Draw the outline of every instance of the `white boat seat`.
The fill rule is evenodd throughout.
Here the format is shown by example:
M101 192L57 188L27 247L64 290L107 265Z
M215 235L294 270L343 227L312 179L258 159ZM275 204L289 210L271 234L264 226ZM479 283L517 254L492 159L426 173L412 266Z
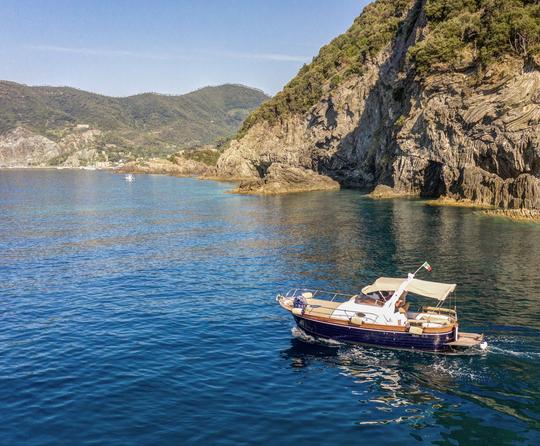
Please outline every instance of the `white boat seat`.
M447 316L443 315L439 315L427 313L420 313L416 316L416 320L422 320L427 322L444 323L448 323L451 321L450 320Z

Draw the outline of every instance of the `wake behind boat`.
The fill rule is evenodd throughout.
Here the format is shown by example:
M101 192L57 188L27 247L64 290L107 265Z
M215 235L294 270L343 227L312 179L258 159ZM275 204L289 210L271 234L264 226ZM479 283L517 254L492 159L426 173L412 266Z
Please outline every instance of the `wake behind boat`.
M431 271L430 265L426 262L413 274L408 274L407 279L381 277L372 284L364 287L360 294L352 295L308 289L294 289L283 295L279 294L276 299L281 306L292 313L298 327L309 335L348 343L372 345L381 347L452 353L470 349L474 347L486 348L487 344L481 334L460 332L456 308L444 308L443 304L455 289L457 285L419 280L414 277L422 267ZM423 306L417 311L411 311L407 298L409 294L433 299L438 302L433 306Z

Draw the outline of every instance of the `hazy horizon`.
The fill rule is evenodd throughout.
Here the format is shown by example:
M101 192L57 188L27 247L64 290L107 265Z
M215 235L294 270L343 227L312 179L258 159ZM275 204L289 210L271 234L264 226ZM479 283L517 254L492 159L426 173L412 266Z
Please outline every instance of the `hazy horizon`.
M5 61L0 68L0 79L34 86L71 87L107 96L124 97L148 92L171 95L180 95L208 86L238 84L264 91L268 95L274 95L293 77L304 63L309 63L323 45L346 30L368 2L364 0L341 0L339 8L322 1L295 0L291 1L253 2L245 0L193 2L163 0L149 6L141 1L122 1L111 3L99 0L75 3L64 0L41 2L7 0L3 5L4 25L0 33L0 53Z

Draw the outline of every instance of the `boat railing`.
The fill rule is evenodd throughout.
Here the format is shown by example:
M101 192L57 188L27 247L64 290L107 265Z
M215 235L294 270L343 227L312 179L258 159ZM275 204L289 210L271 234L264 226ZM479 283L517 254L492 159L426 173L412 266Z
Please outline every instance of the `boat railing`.
M301 288L296 288L290 290L283 296L287 298L293 298L302 296L307 293L311 294L310 298L325 300L333 302L337 299L343 299L348 300L355 295L350 294L340 293L331 291L327 291L315 289Z
M425 312L444 315L448 315L454 317L458 316L455 309L453 309L441 307L423 306L421 311Z

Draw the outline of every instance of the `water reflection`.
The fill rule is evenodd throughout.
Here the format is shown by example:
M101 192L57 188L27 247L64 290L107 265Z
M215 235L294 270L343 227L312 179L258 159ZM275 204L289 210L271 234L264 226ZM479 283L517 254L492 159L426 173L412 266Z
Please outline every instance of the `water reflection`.
M458 283L457 295L462 321L474 326L487 323L499 325L510 324L540 328L540 320L535 316L540 295L540 270L536 256L540 249L540 227L536 225L521 225L476 215L469 209L431 207L413 200L371 201L351 192L344 192L339 194L313 194L308 197L270 197L261 203L264 224L281 233L281 237L289 241L288 249L282 250L280 256L286 270L295 272L299 278L299 285L324 285L333 289L352 292L381 275L403 275L427 259L434 267L433 273L423 278L445 282Z

